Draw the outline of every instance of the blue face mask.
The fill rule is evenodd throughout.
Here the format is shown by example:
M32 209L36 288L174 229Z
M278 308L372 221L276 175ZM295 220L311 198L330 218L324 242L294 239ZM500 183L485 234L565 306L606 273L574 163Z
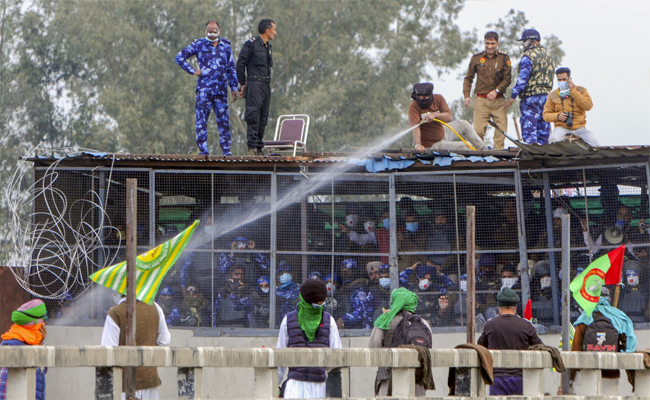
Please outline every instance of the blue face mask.
M382 223L385 229L390 229L390 219L387 218L382 221Z
M411 223L406 223L406 230L413 233L414 232L416 232L418 228L418 223L416 222L409 222Z
M283 273L280 277L280 283L283 285L287 284L292 282L292 276L288 273Z
M389 288L390 286L390 278L380 278L379 281L380 286L385 289Z

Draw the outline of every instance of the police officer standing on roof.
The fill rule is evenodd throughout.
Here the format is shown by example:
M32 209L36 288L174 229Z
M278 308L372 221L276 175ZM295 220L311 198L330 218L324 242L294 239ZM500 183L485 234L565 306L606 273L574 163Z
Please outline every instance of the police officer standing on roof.
M196 88L196 141L201 155L208 155L207 136L207 122L211 107L214 111L219 133L219 141L223 155L231 155L231 136L228 109L228 94L227 87L230 86L232 93L232 102L236 101L236 94L238 87L233 55L230 42L220 37L220 27L217 21L210 21L206 24L205 33L205 38L198 39L179 52L175 58L176 63L185 71L198 77ZM196 56L200 69L193 68L185 59Z
M550 123L543 120L543 111L548 95L552 88L555 63L553 59L544 47L540 43L540 33L534 29L528 29L523 32L521 38L517 41L523 41L524 52L520 62L517 82L512 91L511 97L506 104L506 110L511 106L516 97L521 97L520 107L521 115L520 121L523 141L528 144L548 144L550 132Z
M244 44L240 53L236 66L237 78L241 88L239 95L246 98L246 105L245 120L247 124L247 137L248 155L263 155L263 143L264 131L267 123L271 96L270 83L273 64L270 40L274 40L276 33L276 25L271 19L262 19L258 25L259 36L251 39Z
M474 129L483 140L490 117L504 132L507 132L507 123L504 94L511 82L511 62L507 53L497 52L499 36L495 31L486 32L484 37L485 51L474 54L470 60L463 87L464 103L467 109L472 103L470 93L475 74L477 78L475 90L476 98L473 117ZM496 149L503 149L505 138L502 132L495 130L494 143Z

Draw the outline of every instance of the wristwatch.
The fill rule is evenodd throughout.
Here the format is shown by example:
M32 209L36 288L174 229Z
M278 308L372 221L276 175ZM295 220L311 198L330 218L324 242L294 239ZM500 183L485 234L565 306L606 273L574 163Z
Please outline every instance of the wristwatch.
M494 90L498 93L496 94L500 94L500 92L498 88Z

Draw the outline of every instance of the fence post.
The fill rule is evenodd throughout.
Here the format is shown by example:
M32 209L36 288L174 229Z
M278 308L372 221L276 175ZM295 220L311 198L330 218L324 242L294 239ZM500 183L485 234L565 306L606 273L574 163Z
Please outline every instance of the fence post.
M583 396L602 396L602 374L600 369L584 369L580 371L580 391L583 393L576 393L576 395Z
M456 367L455 390L455 396L470 397L483 397L487 396L487 388L480 374L480 369L477 367Z
M95 400L121 400L122 386L122 368L118 367L95 367Z
M544 369L523 369L523 396L539 397L544 396Z
M7 377L7 399L26 400L35 400L36 378L36 368L8 368Z
M635 396L637 397L650 398L650 370L646 369L647 370L635 370Z
M392 397L399 398L415 398L415 368L394 368L392 370Z
M178 389L178 397L182 399L199 399L203 398L203 368L199 367L185 367L177 369Z
M254 370L254 383L253 398L258 399L270 399L278 397L278 373L277 368L257 367Z

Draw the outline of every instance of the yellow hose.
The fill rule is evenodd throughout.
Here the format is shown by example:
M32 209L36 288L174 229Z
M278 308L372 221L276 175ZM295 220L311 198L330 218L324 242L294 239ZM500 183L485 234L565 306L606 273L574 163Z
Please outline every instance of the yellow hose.
M476 151L477 150L473 147L450 126L446 123L438 119L433 119L433 121L436 121L441 123L446 126L454 132L461 140L462 141L472 150Z

